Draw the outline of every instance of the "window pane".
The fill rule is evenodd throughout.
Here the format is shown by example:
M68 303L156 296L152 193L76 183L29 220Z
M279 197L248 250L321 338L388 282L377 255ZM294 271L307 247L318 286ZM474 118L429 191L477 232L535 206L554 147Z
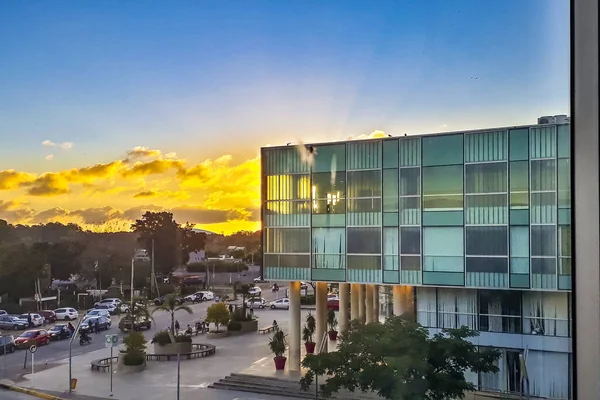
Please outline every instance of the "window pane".
M346 189L345 173L336 173L332 183L332 174L328 172L329 173L318 173L312 174L312 199L326 199L333 194L339 198L344 198Z
M423 209L427 211L446 211L459 210L463 208L463 195L440 195L436 196L423 196Z
M458 256L462 257L464 254L464 244L463 227L423 227L423 255L428 256Z
M423 161L422 165L426 166L443 165L463 164L463 134L456 134L454 135L445 135L426 137L422 137L423 155Z
M531 258L531 270L532 274L556 274L556 258Z
M270 228L266 229L265 240L265 252L272 253L310 253L310 229L306 228Z
M279 267L290 268L310 268L310 255L304 255L284 254L280 254L279 257Z
M535 160L531 162L531 191L535 191L556 190L555 160Z
M531 157L532 159L539 158L548 158L556 156L556 133L555 126L542 126L531 128L530 137L530 143Z
M421 197L404 197L400 198L400 202L399 206L400 212L400 225L419 225L421 220Z
M465 166L466 180L466 193L501 193L507 191L507 163L487 163L485 164L468 164Z
M570 158L570 124L566 125L560 125L557 127L558 143L558 158Z
M466 227L466 255L492 255L501 256L508 255L508 244L507 227L501 226L487 226L483 227Z
M394 228L383 228L383 255L399 255L399 232L398 228L392 227Z
M329 173L332 171L344 171L346 164L346 144L337 144L335 145L322 145L316 146L316 155L314 159L314 163L312 169L313 172L322 172Z
M313 228L312 231L313 240L312 245L312 252L316 254L346 254L346 233L344 228Z
M383 150L382 149L383 154L383 168L398 168L399 164L399 153L398 140L386 140L382 142Z
M486 224L508 224L508 219L507 194L491 194L489 195L466 195L466 223L475 225Z
M347 252L354 254L381 254L381 228L365 227L353 227L351 228L347 228L348 248Z
M511 196L511 207L516 208L523 208L528 206L529 202L529 161L516 161L510 163L510 175L509 179Z
M422 169L423 177L423 194L426 195L451 194L463 194L463 165L455 165L453 166L429 167Z
M421 269L421 265L420 256L401 256L401 270L406 271L420 271Z
M510 148L510 160L529 160L529 131L528 127L523 129L519 129L511 130L509 134Z
M559 159L558 162L557 172L558 178L558 204L559 208L571 208L571 196L570 159Z
M421 138L408 138L404 137L399 140L399 144L400 166L417 166L421 165Z
M563 257L572 257L572 246L571 229L571 225L562 225L558 227L559 233L559 255Z
M384 169L383 172L383 212L398 212L398 169Z
M373 212L381 212L381 198L367 198L365 199L351 199L347 200L348 208L348 213Z
M556 192L543 192L539 193L531 193L531 223L536 224L540 224L555 223L557 215L556 200Z
M498 258L470 257L466 257L466 272L472 272L495 273L508 273L508 258Z
M347 269L360 269L377 270L381 269L381 256L349 255L347 257Z
M346 211L346 201L343 199L338 199L334 197L330 197L329 199L323 200L317 200L312 202L312 214L344 214Z
M507 140L507 131L495 131L493 132L484 132L465 135L465 162L497 161L506 160L508 151Z
M523 226L510 226L510 249L511 257L529 257L529 227Z
M400 171L400 178L399 191L401 196L408 195L420 195L421 191L420 168L401 168Z
M401 247L401 254L421 254L421 249L420 228L406 227L400 228L401 240L400 239Z
M531 256L556 256L556 227L551 225L535 226L531 226Z
M381 156L381 141L370 140L372 141L368 141L355 143L347 143L347 169L368 169L381 168L382 163Z
M306 199L310 199L310 179L309 175L302 175L296 174L294 175L271 175L266 177L266 194L267 200L285 200Z
M347 173L347 198L370 197L381 197L381 170L369 170L367 171L351 171Z
M267 175L289 174L296 173L309 173L309 164L302 161L300 157L299 153L295 147L289 147L291 148L279 149L263 149L262 155L264 159L263 163L264 173Z
M346 255L344 254L333 255L331 254L325 255L321 254L313 255L313 263L312 267L315 268L340 269L346 269Z

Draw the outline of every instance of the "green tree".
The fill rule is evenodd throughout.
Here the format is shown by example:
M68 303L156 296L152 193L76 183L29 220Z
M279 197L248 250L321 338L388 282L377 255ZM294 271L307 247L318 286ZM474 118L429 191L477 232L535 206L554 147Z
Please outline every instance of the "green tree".
M53 279L68 280L71 276L80 272L81 268L80 257L84 249L84 245L78 242L61 241L63 242L40 242L34 243L31 247L31 252L36 253L40 259L50 266L51 276Z
M242 307L244 318L247 314L247 308L246 299L253 296L248 292L255 286L252 284L245 283L243 284L238 283L240 282L235 282L234 285L234 293L237 297L237 295L241 295L242 297Z
M39 252L33 251L31 247L23 243L18 243L14 245L4 247L0 255L0 295L7 294L10 299L15 302L22 297L30 296L34 294L34 283L36 279L49 279L48 270L44 268L45 260Z
M229 322L230 314L228 309L225 303L219 302L220 303L215 303L208 307L207 311L207 315L205 319L206 323L214 323L216 327L216 331L219 332L219 325L225 325Z
M401 317L390 317L382 324L377 323L365 325L357 321L352 321L349 330L343 334L337 351L315 355L308 355L301 364L310 371L300 381L302 389L307 390L314 379L315 375L327 376L325 383L320 386L322 394L327 397L343 388L353 391L375 391L383 398L402 400L442 400L450 398L464 398L465 392L475 390L474 385L466 381L464 374L469 370L476 372L498 372L495 362L499 356L499 352L491 348L478 348L468 340L479 334L465 327L457 329L446 329L430 337L427 329L414 322Z
M189 253L195 251L203 249L206 241L206 234L194 232L191 225L179 225L174 219L172 213L164 212L147 212L131 226L132 230L138 235L138 243L150 252L152 248L152 243L154 240L154 246L155 268L156 272L169 273L175 268L186 264L189 259Z
M164 297L164 301L161 305L156 307L152 312L152 314L159 311L164 312L170 313L171 319L171 331L175 333L175 313L179 311L184 311L189 314L193 314L192 309L188 306L179 304L178 298L176 294L169 294Z

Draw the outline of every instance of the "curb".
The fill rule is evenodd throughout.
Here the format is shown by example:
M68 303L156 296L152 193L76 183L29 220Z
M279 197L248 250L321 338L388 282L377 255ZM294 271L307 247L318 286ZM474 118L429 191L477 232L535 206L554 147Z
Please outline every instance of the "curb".
M4 383L0 383L0 387L10 390L30 395L36 397L48 400L67 400L62 398L52 395L34 390L28 389L21 387L13 385L6 384Z

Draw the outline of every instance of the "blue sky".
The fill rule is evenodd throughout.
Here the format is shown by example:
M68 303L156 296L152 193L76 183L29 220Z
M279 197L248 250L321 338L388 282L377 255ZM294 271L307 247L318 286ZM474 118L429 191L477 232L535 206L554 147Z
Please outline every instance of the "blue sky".
M195 162L228 154L240 160L257 155L259 145L282 144L295 139L310 141L341 139L380 129L393 134L430 132L529 123L544 114L568 113L569 92L568 0L443 1L152 1L21 1L0 2L0 83L0 170L13 169L38 173L117 159L134 146L157 148ZM74 143L70 150L51 149L40 144L45 140ZM50 149L54 155L52 162L44 160Z

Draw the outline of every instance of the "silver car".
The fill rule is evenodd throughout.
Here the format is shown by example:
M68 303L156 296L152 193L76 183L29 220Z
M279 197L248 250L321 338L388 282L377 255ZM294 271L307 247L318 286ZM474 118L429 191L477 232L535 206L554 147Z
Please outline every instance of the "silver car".
M283 309L288 310L289 308L289 299L287 298L284 298L273 301L270 302L269 305L271 309Z

